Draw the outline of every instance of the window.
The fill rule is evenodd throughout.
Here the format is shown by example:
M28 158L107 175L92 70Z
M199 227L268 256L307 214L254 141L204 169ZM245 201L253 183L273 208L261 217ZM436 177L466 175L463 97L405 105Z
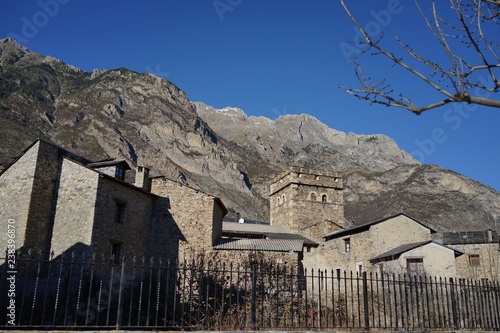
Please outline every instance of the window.
M125 213L126 203L122 201L116 200L115 201L115 213L114 220L116 223L123 224L125 220Z
M340 280L341 276L341 270L340 268L336 268L336 274L337 280Z
M110 263L115 264L119 264L121 255L122 245L123 243L119 241L114 240L110 240L110 247L111 245L110 254Z
M362 264L358 264L357 267L357 272L358 276L362 276L361 275L363 272L363 266Z
M424 274L423 259L424 258L408 258L406 259L407 263L407 273L413 275L419 275Z
M351 248L351 245L350 238L346 238L345 240L344 238L345 252L350 252Z
M115 174L115 178L116 178L120 180L124 180L125 176L125 171L122 169L118 167L116 167Z
M322 202L327 202L327 196L328 195L324 194L322 196Z
M469 257L469 265L472 266L480 266L480 255L478 254L470 254Z
M312 192L310 195L310 200L315 201L317 200L317 196L316 193Z

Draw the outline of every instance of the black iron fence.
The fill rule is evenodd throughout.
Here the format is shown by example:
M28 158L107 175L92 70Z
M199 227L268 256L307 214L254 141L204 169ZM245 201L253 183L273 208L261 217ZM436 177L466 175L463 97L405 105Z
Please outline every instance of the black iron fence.
M362 274L342 273L320 270L307 270L273 265L263 262L252 262L247 265L197 261L176 263L153 259L123 258L119 261L99 260L71 255L53 260L15 259L15 266L5 260L0 268L0 314L7 310L0 319L0 326L5 328L72 329L87 328L225 330L288 329L379 329L398 330L467 329L500 330L500 286L498 281L453 279L424 276Z

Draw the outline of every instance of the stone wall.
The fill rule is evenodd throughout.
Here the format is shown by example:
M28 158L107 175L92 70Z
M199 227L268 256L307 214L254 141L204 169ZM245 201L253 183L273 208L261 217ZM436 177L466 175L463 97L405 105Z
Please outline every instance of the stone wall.
M238 265L248 265L254 260L261 263L263 261L269 265L277 265L291 267L301 267L301 253L295 252L279 252L269 251L225 250L215 250L212 257L215 261L228 264L232 262L235 268Z
M1 177L3 181L2 187L9 191L2 190L2 206L4 210L2 219L16 219L16 248L32 249L33 256L41 253L43 257L48 257L54 217L61 163L61 157L58 147L40 140L33 144ZM1 243L3 249L5 240L1 238Z
M27 227L26 236L27 241L26 246L37 251L43 251L45 258L49 255L50 241L53 225L53 220L56 202L61 163L61 158L59 154L59 148L43 141L38 141L39 147L34 181Z
M462 278L473 279L483 278L496 279L500 276L500 248L498 243L470 244L465 243L463 244L454 244L449 246L465 253L456 259L457 271L457 276ZM471 258L470 255L479 255L479 258Z
M369 230L369 236L373 244L372 249L376 252L371 252L375 255L388 251L400 245L413 243L431 240L431 233L430 229L403 215L398 215L380 223L371 226Z
M93 170L87 168L69 159L64 158L62 164L55 218L51 244L51 249L56 257L66 251L76 251L89 250L91 245L95 214L95 208L97 196L99 178L99 174Z
M407 259L412 258L422 258L423 270L426 275L437 277L455 277L457 272L456 271L455 258L454 251L434 243L430 243L425 245L403 253L398 259L392 261L375 264L374 266L378 267L382 264L383 268L377 272L402 274L407 272Z
M368 230L332 239L327 241L318 248L315 257L307 256L307 265L330 269L338 269L356 272L359 268L360 264L365 271L376 271L377 267L374 267L368 260L400 245L413 243L430 240L430 229L426 228L403 215L400 215L371 226ZM346 251L346 239L349 239L349 247L350 251Z
M15 221L13 224L15 228L15 244L17 250L25 245L26 228L28 221L28 216L35 175L39 144L37 143L16 161L15 165L6 170L0 177L0 221L1 225L0 236L0 251L4 251L7 247L8 241L7 235L8 221L10 219Z
M130 258L135 256L139 258L148 255L149 243L150 234L151 221L153 210L153 206L154 196L131 185L113 179L99 174L99 180L95 208L94 226L92 234L92 249L98 253L110 253L112 244L117 244L121 245L120 255ZM117 221L117 205L124 206L123 221Z
M271 219L271 224L283 226L293 233L299 233L319 243L323 242L323 237L327 234L335 231L344 225L344 206L342 180L339 173L327 172L305 168L296 167L277 177L271 185L270 205Z
M158 254L161 249L161 244L167 244L172 241L172 237L178 237L178 254L180 259L191 256L198 253L206 253L210 252L217 239L221 236L222 224L222 218L225 212L223 208L219 206L219 202L216 198L196 189L190 187L162 177L153 179L151 183L151 191L159 196L168 198L169 214L169 220L164 222L168 225L177 227L171 231L175 234L169 237L168 232L155 235L156 248L151 251Z

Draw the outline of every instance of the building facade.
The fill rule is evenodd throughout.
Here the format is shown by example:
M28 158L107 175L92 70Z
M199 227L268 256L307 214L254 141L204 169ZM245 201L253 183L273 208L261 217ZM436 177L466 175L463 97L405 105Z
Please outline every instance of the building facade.
M144 167L136 168L134 184L125 181L129 165L122 160L91 161L43 140L37 140L0 174L0 218L2 223L15 225L15 247L25 255L52 258L75 252L98 254L107 260L115 261L124 256L138 258L152 256L174 260L196 258L219 262L247 263L258 259L298 267L328 269L340 274L344 272L403 273L470 278L499 278L499 238L495 231L476 232L444 233L444 240L436 240L436 231L403 213L357 226L345 220L342 177L340 173L322 171L309 168L293 167L274 178L270 185L270 221L223 220L228 211L220 199L191 186L163 177L149 177L149 170ZM0 249L6 249L10 241L8 233L0 233Z

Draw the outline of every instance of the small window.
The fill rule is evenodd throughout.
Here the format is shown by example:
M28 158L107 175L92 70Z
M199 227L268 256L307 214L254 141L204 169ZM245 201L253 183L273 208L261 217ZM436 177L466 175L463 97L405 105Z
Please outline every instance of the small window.
M357 271L357 272L360 277L363 272L363 266L362 264L358 264Z
M407 270L408 274L415 275L420 275L424 274L423 259L424 258L408 258L406 259L407 263Z
M470 254L469 257L469 265L472 266L480 266L480 255L478 254Z
M345 240L344 238L345 252L350 252L351 248L351 245L350 238L346 238Z
M310 195L310 200L315 201L317 200L317 196L316 193L312 192Z
M110 240L110 263L115 264L119 264L121 255L122 245L123 243L119 241L114 240Z
M115 178L120 180L124 180L125 178L125 171L122 169L118 167L117 167L115 171Z
M280 198L277 198L277 205L280 205Z
M285 195L282 196L283 203L285 203L286 199Z
M327 195L323 194L322 197L322 202L327 202Z
M123 224L125 221L125 215L126 203L122 201L116 200L115 201L115 214L114 221L119 224Z
M341 269L339 268L336 269L336 274L337 280L340 280L341 276Z

